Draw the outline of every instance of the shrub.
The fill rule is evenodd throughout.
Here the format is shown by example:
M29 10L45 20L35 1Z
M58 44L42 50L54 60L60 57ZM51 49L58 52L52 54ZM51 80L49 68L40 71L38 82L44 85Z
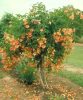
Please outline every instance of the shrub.
M30 66L27 66L27 59L23 59L23 60L19 62L15 69L15 71L19 79L25 83L31 85L35 79L34 73L35 71L35 69Z
M7 46L9 48L4 47L4 50L2 50L7 52L7 55L3 58L4 60L3 65L4 63L4 67L7 71L8 67L10 69L12 69L12 66L15 66L18 62L21 63L21 59L23 58L23 59L27 58L29 60L30 58L30 62L28 62L28 64L24 66L24 62L23 65L19 65L18 69L20 70L21 68L26 69L32 66L36 68L37 68L40 79L41 82L43 86L47 85L44 73L45 74L44 70L45 68L56 69L57 72L59 70L62 63L66 55L69 54L72 48L73 36L73 34L75 30L71 28L65 27L67 28L63 27L62 28L59 24L59 28L56 28L56 20L54 17L55 15L55 10L52 14L52 12L48 12L45 7L42 3L37 3L39 4L34 4L28 15L25 15L25 17L22 21L22 18L17 25L17 27L11 27L8 34L8 31L4 33L4 42ZM32 70L31 69L29 74L29 72L25 72L24 74L20 74L20 76L25 82L26 80L28 81L29 75L32 76L33 76ZM17 32L15 36L15 30L19 30L18 33ZM20 24L20 27L19 29L18 27ZM20 31L20 29L21 27L22 31ZM65 23L65 21L61 21L63 22ZM58 24L60 23L58 22L57 22ZM22 71L19 72L22 73ZM61 18L59 19L61 20ZM26 71L28 71L27 69ZM17 35L18 34L20 35ZM33 78L32 79L33 81Z

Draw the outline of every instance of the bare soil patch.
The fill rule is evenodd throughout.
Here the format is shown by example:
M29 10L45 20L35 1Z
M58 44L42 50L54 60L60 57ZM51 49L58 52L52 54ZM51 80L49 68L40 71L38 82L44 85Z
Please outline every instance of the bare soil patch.
M76 43L73 45L78 46L83 46L83 43Z
M48 98L52 96L55 96L54 100L56 100L56 96L59 95L63 95L63 96L68 98L63 100L83 100L83 87L81 87L75 84L64 78L59 77L52 74L49 74L47 79L48 81L49 88L47 89L42 89L41 85L37 82L33 82L35 83L32 85L25 85L22 83L18 82L16 78L14 78L8 74L5 74L6 73L4 72L5 75L4 76L4 77L0 79L0 100L49 100Z
M64 65L64 69L68 71L70 71L76 73L83 74L83 68L77 67L77 68L72 65Z

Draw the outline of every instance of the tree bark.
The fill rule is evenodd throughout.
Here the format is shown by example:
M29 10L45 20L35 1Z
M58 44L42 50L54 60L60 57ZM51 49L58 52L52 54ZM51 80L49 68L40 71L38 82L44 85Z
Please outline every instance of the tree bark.
M43 65L43 57L41 57L40 60L37 65L38 76L40 80L40 82L43 88L48 88L48 86L46 78L45 71Z
M48 86L46 78L45 72L43 68L38 68L38 74L40 81L41 84L43 88L47 88Z

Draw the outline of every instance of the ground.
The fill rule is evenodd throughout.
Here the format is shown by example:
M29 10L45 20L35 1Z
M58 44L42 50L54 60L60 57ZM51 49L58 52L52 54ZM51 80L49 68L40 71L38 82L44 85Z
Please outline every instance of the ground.
M83 74L83 68L77 67L79 68L77 68L72 65L64 65L65 68L64 69L68 70L66 71L71 71L71 72Z
M67 79L59 77L60 76L56 76L53 74L49 74L48 77L48 83L50 88L48 89L43 90L41 86L41 85L36 82L32 85L24 85L24 84L19 82L18 80L17 82L17 79L11 76L7 73L2 71L1 69L0 71L2 73L3 73L2 77L0 79L0 96L1 100L83 100L83 87L81 87L73 83ZM56 99L57 95L58 96L57 94L65 96L68 98L70 99ZM53 98L55 99L50 99Z

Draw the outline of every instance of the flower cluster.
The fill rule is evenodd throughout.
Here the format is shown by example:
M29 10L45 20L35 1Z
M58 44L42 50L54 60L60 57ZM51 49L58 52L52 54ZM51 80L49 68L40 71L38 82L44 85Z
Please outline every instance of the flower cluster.
M10 43L11 47L10 48L11 51L15 51L19 46L20 45L18 40L15 39L14 36L7 33L4 33L4 37L5 43Z
M72 40L72 35L75 30L76 29L66 28L62 28L64 29L60 29L57 33L56 31L53 35L53 39L54 37L55 42L63 42L61 43L68 41L69 43L69 40L72 44L73 38Z
M32 59L31 60L31 61L27 63L27 66L31 66L36 67L38 62L42 60L40 59L43 59L43 66L48 68L50 67L51 69L56 68L54 69L59 70L60 68L60 66L63 60L65 55L68 54L72 47L73 38L73 34L75 31L75 29L68 28L64 28L60 29L56 32L55 30L55 32L51 34L50 39L46 34L45 36L45 32L49 32L50 32L49 25L47 24L46 24L48 28L47 28L49 31L47 31L45 27L42 25L41 20L31 20L31 22L26 19L23 19L23 24L25 28L25 33L21 35L18 39L15 39L14 35L13 35L6 33L4 35L4 39L6 44L10 44L10 51L14 51L12 55L11 53L11 56L6 56L6 54L4 55L5 59L2 59L2 62L6 69L11 67L18 63L21 59L22 58ZM64 48L64 52L60 51L60 49L58 50L57 48ZM59 51L63 53L63 55L59 54L57 54ZM56 47L55 46L55 45L59 45ZM49 35L51 33L47 34ZM38 31L37 29L38 26ZM51 39L51 43L50 41Z
M6 70L11 70L11 69L19 60L20 59L16 56L13 56L13 54L10 58L7 54L6 51L2 48L0 48L0 52L1 58L2 58L0 62L3 64L3 68Z
M80 13L80 19L83 19L83 13Z
M41 48L43 48L43 50L46 46L46 38L44 37L45 38L41 38L37 39L38 43L38 47Z
M73 12L69 17L69 19L74 20L75 16Z
M30 27L28 23L27 19L23 19L23 26L24 24L25 28L29 28Z
M74 11L74 8L70 8L72 7L65 9L64 12L69 18L69 19L74 20L76 16L79 16L81 18L79 19L83 19L83 12L82 12L78 10Z

